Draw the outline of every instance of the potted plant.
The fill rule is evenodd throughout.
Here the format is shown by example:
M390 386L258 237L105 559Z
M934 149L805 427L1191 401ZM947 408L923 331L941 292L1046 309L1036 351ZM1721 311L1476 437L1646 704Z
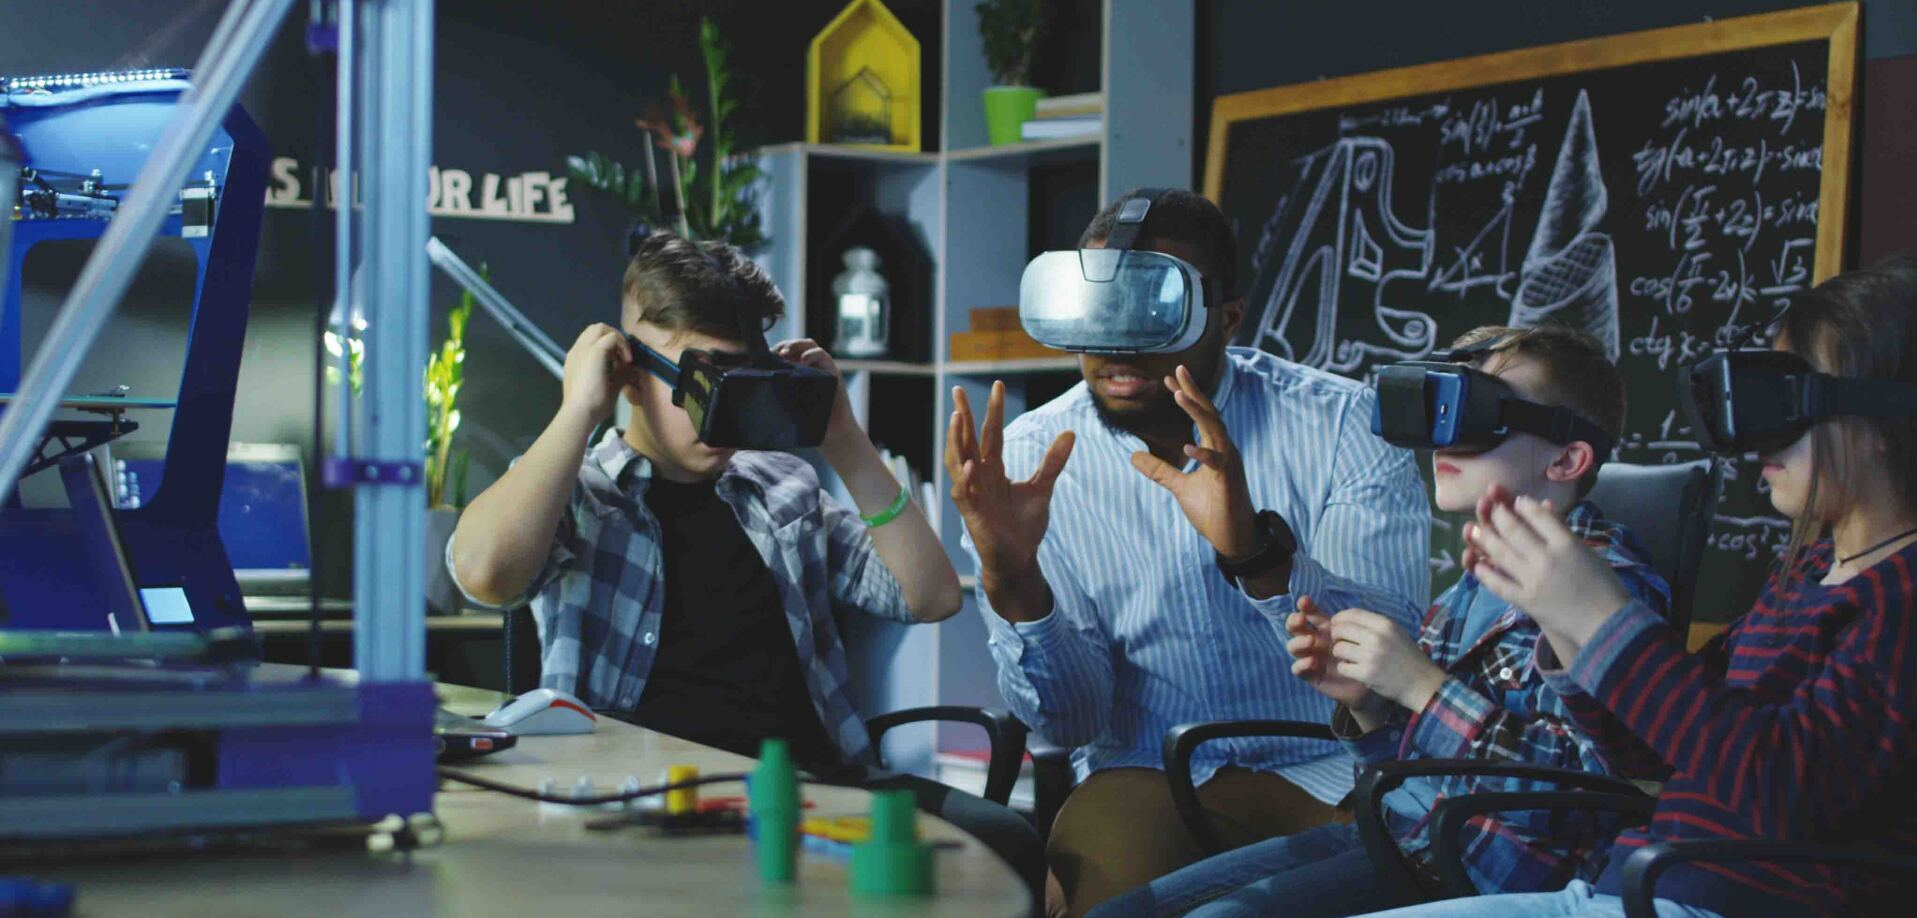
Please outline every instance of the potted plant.
M437 352L429 356L424 382L428 426L425 448L425 471L428 506L427 535L427 603L430 610L442 614L457 614L463 605L461 595L444 564L446 543L450 539L466 499L466 482L469 456L465 450L453 448L452 441L461 419L456 400L463 386L464 334L475 303L472 293L466 290L448 316L448 334ZM479 274L489 279L489 269L482 263Z
M1044 6L1041 0L985 0L976 6L984 54L996 84L984 90L983 98L989 138L993 146L1019 142L1021 125L1035 116L1037 102L1044 92L1025 84L1029 79L1034 50L1043 27Z
M466 500L466 485L469 457L465 450L452 448L452 439L462 420L456 402L463 385L464 334L475 303L472 293L466 290L448 314L448 334L437 352L429 355L422 386L427 409L427 432L424 450L427 499L427 606L433 613L456 614L462 609L462 596L444 566L444 552ZM365 344L355 333L366 326L359 322L345 338L330 330L324 334L324 344L333 359L345 365L352 395L357 398L362 388ZM339 385L341 368L329 364L324 370L329 385ZM489 267L481 263L480 276L489 279Z
M763 172L749 155L739 155L727 120L740 101L728 94L734 76L729 67L730 47L710 19L701 18L699 40L706 77L705 116L703 122L676 74L670 77L668 90L669 112L654 110L634 122L644 136L641 164L632 168L598 151L567 158L570 174L575 183L618 200L634 215L630 233L640 235L656 229L671 230L688 239L725 242L751 254L767 244L757 204ZM655 163L655 149L666 154L663 171ZM709 139L702 154L701 138Z

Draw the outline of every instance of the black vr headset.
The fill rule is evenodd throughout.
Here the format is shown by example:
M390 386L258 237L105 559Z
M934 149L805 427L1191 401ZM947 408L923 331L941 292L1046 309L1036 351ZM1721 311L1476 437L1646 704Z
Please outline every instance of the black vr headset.
M1708 450L1727 455L1774 452L1792 444L1820 418L1835 416L1885 417L1917 417L1917 386L1892 380L1837 377L1815 371L1804 358L1788 352L1760 349L1732 349L1718 353L1680 369L1678 398L1699 443Z
M1615 442L1596 423L1563 406L1548 406L1522 399L1502 379L1468 365L1496 350L1500 342L1491 341L1463 349L1435 352L1430 360L1401 362L1381 368L1376 383L1377 396L1371 430L1393 445L1413 449L1455 449L1481 452L1498 446L1513 432L1528 432L1560 446L1581 440L1591 445L1598 465L1608 459Z
M743 295L737 280L715 263L730 282L741 337L747 346L746 354L687 348L676 363L627 334L627 339L643 368L672 386L672 403L687 411L700 441L711 447L752 450L785 451L818 446L823 440L836 398L839 380L829 372L783 360L771 352L761 329L747 319L738 302Z

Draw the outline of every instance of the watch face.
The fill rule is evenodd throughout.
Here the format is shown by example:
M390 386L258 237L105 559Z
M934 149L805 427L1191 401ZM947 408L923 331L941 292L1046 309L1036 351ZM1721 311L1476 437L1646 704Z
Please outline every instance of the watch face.
M1282 553L1287 558L1297 550L1297 542L1294 534L1282 516L1271 510L1261 511L1267 531L1279 546Z

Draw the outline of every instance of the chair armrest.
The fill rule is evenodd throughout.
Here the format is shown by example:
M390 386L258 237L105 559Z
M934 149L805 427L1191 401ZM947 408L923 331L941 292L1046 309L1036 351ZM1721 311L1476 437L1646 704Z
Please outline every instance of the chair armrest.
M1443 893L1446 898L1468 897L1482 894L1469 877L1465 864L1464 830L1470 819L1494 813L1530 810L1609 812L1628 817L1633 825L1648 823L1656 804L1655 798L1639 793L1630 794L1583 791L1553 791L1549 792L1488 792L1463 795L1442 800L1434 807L1428 836L1433 867L1443 885Z
M1756 861L1774 863L1807 863L1879 867L1908 874L1917 874L1917 856L1864 845L1749 839L1706 839L1652 843L1631 854L1622 867L1622 897L1626 918L1655 918L1654 892L1657 879L1667 868L1686 862Z
M1071 748L1033 742L1028 745L1033 762L1034 785L1032 822L1042 840L1048 840L1050 830L1063 804L1075 785L1076 777L1071 761Z
M1578 770L1480 759L1414 759L1383 762L1366 769L1359 779L1353 793L1354 820L1361 839L1382 881L1409 900L1445 895L1444 889L1433 889L1412 866L1389 831L1383 797L1412 777L1451 776L1507 777L1550 782L1583 790L1642 795L1640 790L1628 780Z
M1223 848L1198 799L1190 768L1191 760L1198 746L1213 740L1240 737L1296 737L1335 741L1335 736L1326 724L1284 720L1246 720L1180 724L1168 730L1162 739L1164 767L1175 809L1195 841L1208 853L1220 853Z
M940 721L970 723L982 727L988 736L990 753L983 797L996 803L1006 805L1017 778L1025 752L1027 727L1008 713L970 706L930 706L900 710L867 718L866 725L875 753L879 750L883 735L891 729L905 724Z

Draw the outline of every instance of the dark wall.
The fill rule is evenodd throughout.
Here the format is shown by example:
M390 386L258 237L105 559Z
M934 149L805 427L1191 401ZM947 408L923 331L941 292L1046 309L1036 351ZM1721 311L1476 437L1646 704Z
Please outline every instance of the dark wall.
M710 15L733 45L732 69L747 97L731 121L741 146L800 140L803 132L805 54L810 40L843 6L842 0L643 2L441 0L436 27L435 163L443 167L510 175L535 169L563 175L565 155L596 149L635 163L640 137L632 119L664 103L668 76L676 72L697 100L703 98L704 78L697 38L699 17ZM616 319L626 217L618 206L573 188L574 224L563 225L436 217L432 228L470 261L489 263L495 285L564 346L591 322ZM233 432L236 441L297 442L311 451L315 281L330 275L330 261L315 257L313 211L267 210ZM31 16L9 16L0 33L0 73L23 74L193 64L226 3L221 0L82 0L35 5ZM472 491L490 482L536 437L559 402L559 386L495 325L481 318L470 325L460 445L472 451ZM240 98L279 154L313 163L326 79L303 47L305 3L300 2ZM181 332L141 340L165 346L98 347L83 374L86 383L130 382L145 392L178 378ZM928 145L937 146L938 0L889 0L888 5L921 42L925 90L923 116ZM326 591L349 593L350 495L324 494L316 502ZM78 254L61 254L28 281L28 329L44 328L77 268ZM434 275L434 341L444 334L444 311L457 297L451 284ZM158 417L141 435L164 436L166 418ZM166 308L134 306L127 313L145 319Z

